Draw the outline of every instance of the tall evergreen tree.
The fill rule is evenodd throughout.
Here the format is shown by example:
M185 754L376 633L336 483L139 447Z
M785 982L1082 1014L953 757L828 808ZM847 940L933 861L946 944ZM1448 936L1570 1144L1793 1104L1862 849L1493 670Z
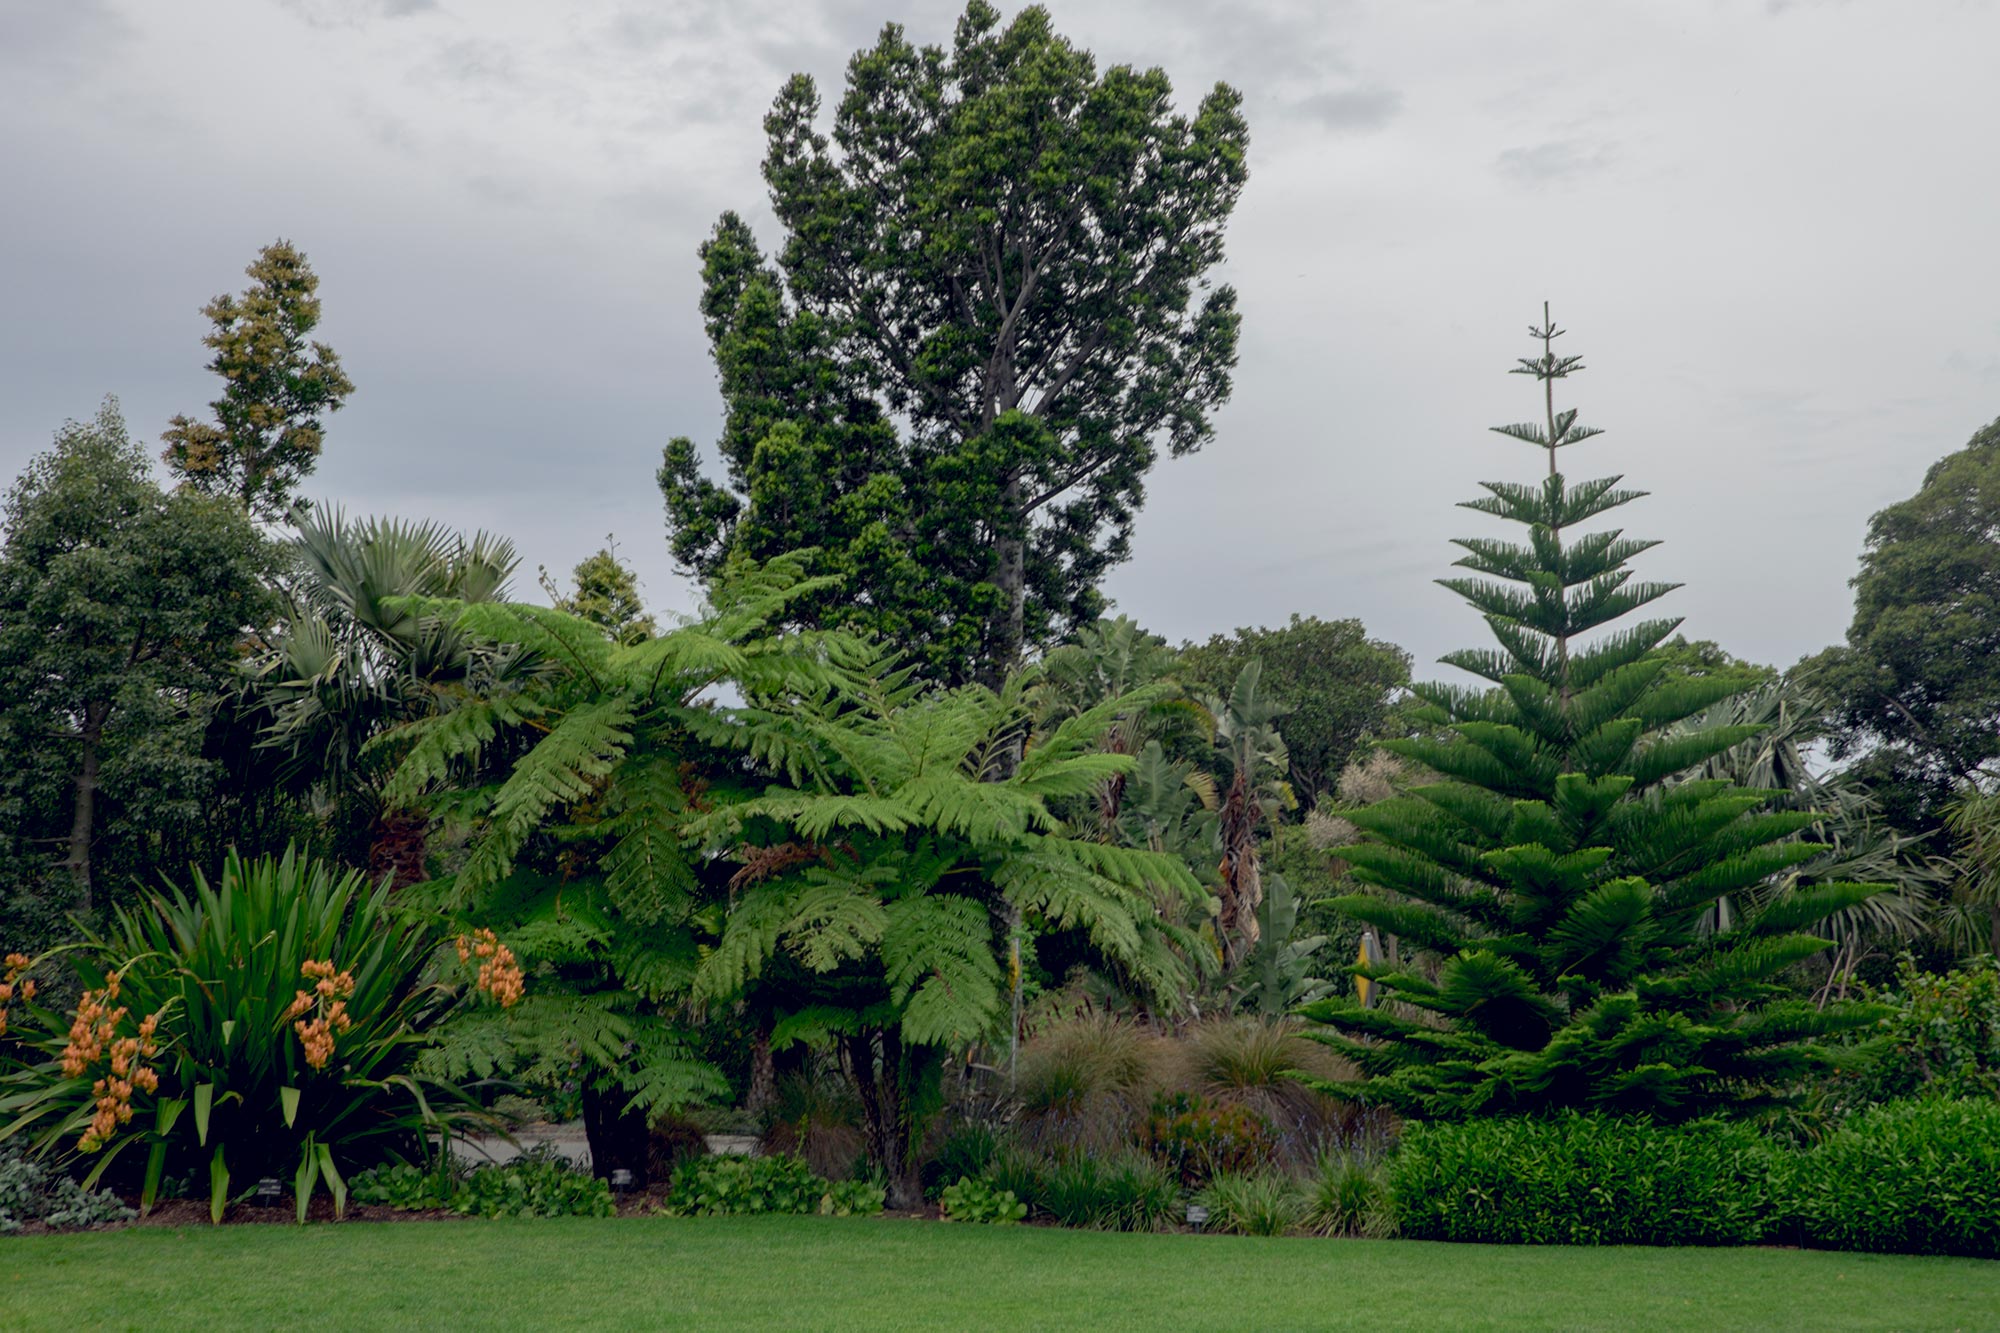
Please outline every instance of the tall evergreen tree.
M1825 849L1798 836L1817 816L1769 808L1778 793L1690 775L1690 770L1757 734L1756 725L1678 726L1747 683L1730 673L1674 677L1658 647L1679 621L1652 618L1592 636L1677 586L1634 580L1626 562L1657 543L1581 525L1640 496L1615 476L1571 483L1558 467L1559 451L1599 433L1554 404L1555 383L1582 369L1579 357L1557 355L1545 308L1540 354L1516 368L1542 385L1545 420L1495 428L1544 452L1548 471L1540 483L1490 482L1466 507L1523 525L1526 544L1464 538L1461 565L1480 576L1440 580L1482 613L1500 646L1444 658L1483 680L1481 686L1417 685L1425 736L1384 744L1442 777L1348 816L1368 838L1339 852L1369 891L1338 900L1344 912L1441 961L1433 976L1413 962L1362 968L1387 1002L1369 1010L1346 998L1307 1006L1306 1014L1330 1026L1316 1034L1364 1071L1363 1094L1422 1117L1586 1107L1678 1118L1771 1098L1826 1057L1811 1039L1868 1022L1868 1010L1783 999L1777 975L1829 945L1806 929L1879 891L1875 884L1829 883L1760 896L1748 892Z
M818 128L820 93L803 74L786 83L768 117L764 173L785 240L771 265L733 213L704 248L704 312L729 412L721 445L725 485L703 478L690 441L670 444L660 476L676 558L707 575L738 554L760 560L808 546L848 585L841 599L800 611L895 636L940 680L996 682L1031 649L1099 616L1103 574L1125 557L1146 474L1162 449L1179 457L1212 436L1211 412L1229 393L1239 323L1232 289L1208 286L1246 170L1241 95L1218 84L1190 115L1175 113L1163 71L1106 68L1054 31L1046 10L1029 6L1006 26L986 0L970 0L950 47L916 47L895 24L852 60L829 137Z

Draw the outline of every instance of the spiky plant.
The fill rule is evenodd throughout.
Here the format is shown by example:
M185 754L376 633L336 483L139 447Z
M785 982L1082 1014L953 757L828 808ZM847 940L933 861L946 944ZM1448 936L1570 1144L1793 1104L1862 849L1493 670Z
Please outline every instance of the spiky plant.
M1369 1010L1345 998L1307 1007L1326 1040L1367 1075L1360 1085L1327 1084L1429 1118L1587 1106L1678 1119L1774 1097L1826 1057L1813 1040L1869 1021L1868 1011L1785 998L1778 974L1829 946L1807 928L1874 895L1882 886L1851 883L1796 885L1719 924L1711 908L1817 856L1825 847L1795 836L1816 822L1813 812L1771 809L1776 793L1690 772L1757 733L1755 725L1678 726L1747 684L1725 674L1669 679L1655 649L1680 622L1662 618L1609 628L1677 585L1635 581L1626 562L1657 544L1582 525L1639 497L1616 476L1571 483L1558 466L1559 451L1599 433L1554 404L1555 384L1582 369L1579 357L1557 355L1545 306L1540 354L1515 368L1541 385L1545 420L1495 428L1545 453L1548 474L1537 483L1492 482L1466 507L1523 525L1528 541L1460 540L1471 576L1440 580L1483 614L1499 647L1452 654L1443 660L1480 678L1478 686L1417 685L1426 735L1384 745L1442 777L1348 815L1368 837L1340 854L1369 891L1337 900L1342 911L1397 938L1409 963L1364 968L1386 1002ZM1413 963L1420 954L1440 960L1433 976Z

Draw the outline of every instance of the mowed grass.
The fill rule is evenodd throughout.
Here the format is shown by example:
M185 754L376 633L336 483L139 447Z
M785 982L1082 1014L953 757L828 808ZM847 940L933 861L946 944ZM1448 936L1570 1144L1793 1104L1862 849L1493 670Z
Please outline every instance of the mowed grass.
M1416 1329L1985 1329L2000 1326L2000 1262L1767 1250L1573 1249L1175 1235L1124 1235L883 1220L801 1218L635 1219L261 1226L0 1238L0 1326L9 1329L435 1329L1087 1329L1091 1330Z

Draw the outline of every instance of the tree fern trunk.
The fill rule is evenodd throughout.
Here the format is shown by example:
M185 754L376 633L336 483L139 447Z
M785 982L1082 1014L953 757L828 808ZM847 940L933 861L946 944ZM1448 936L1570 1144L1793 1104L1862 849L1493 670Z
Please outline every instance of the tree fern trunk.
M842 1038L842 1051L862 1107L864 1132L869 1161L883 1176L889 1209L919 1211L924 1205L919 1166L913 1148L916 1137L910 1104L904 1093L906 1051L897 1033L886 1029L868 1029Z
M649 1129L646 1116L639 1112L622 1110L628 1094L616 1088L601 1092L587 1081L581 1093L582 1117L594 1175L608 1179L614 1170L621 1168L631 1171L635 1185L645 1185L647 1178Z

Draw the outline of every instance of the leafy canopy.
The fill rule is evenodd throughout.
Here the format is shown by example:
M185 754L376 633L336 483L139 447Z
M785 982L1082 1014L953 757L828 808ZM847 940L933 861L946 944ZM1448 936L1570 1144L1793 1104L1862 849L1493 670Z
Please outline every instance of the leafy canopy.
M1873 515L1855 587L1855 612L1845 643L1805 663L1806 677L1835 696L1836 756L1860 755L1861 769L1891 794L1900 794L1905 817L1935 828L1958 785L1970 781L1989 785L2000 772L2000 420L1978 431L1964 448L1932 464L1916 494Z
M1182 455L1210 438L1210 411L1228 395L1238 327L1233 291L1207 285L1247 172L1239 94L1219 84L1190 116L1173 112L1165 73L1097 63L1053 30L1047 11L1030 6L1004 27L991 4L971 0L948 47L915 47L894 23L851 61L829 135L820 129L821 95L806 75L788 81L767 117L764 173L784 239L772 265L737 216L726 214L704 250L704 311L726 402L722 486L703 477L691 442L671 443L660 475L676 557L706 575L736 554L761 559L806 546L849 586L809 611L823 624L867 625L911 647L932 679L997 681L1022 653L1098 616L1103 572L1125 558L1145 475L1160 448Z

